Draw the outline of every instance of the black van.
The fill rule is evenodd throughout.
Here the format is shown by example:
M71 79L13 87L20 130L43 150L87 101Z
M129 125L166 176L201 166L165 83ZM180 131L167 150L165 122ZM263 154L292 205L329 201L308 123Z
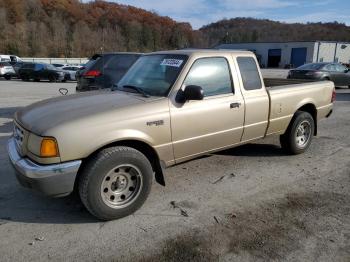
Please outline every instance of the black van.
M97 54L93 55L90 59L76 74L77 83L76 92L95 90L101 89L110 88L121 79L128 70L136 61L142 54L136 53L124 53L113 53Z

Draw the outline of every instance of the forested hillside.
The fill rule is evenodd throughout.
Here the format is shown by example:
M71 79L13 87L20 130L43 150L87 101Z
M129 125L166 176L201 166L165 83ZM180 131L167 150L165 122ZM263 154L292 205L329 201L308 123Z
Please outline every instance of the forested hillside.
M79 57L88 56L96 52L107 51L148 51L192 46L196 44L192 27L187 23L178 23L167 17L162 17L154 13L133 7L100 1L88 3L82 3L77 0L0 0L0 53L6 53L17 54L21 56Z
M162 17L155 13L129 6L97 0L93 2L86 3L76 0L0 0L0 53L9 53L21 56L50 57L85 57L97 52L120 51L132 51L143 52L190 47L211 47L220 43L241 42L329 40L350 41L350 28L343 24L333 23L290 24L249 18L243 18L227 19L205 26L199 30L193 30L189 23L179 23L168 17Z
M267 20L247 18L236 18L228 20L226 19L208 25L201 28L201 31L205 37L204 41L209 46L217 45L219 43L248 42L299 41L330 40L333 41L350 41L350 27L336 22L330 23L311 23L303 24L297 23L289 24Z

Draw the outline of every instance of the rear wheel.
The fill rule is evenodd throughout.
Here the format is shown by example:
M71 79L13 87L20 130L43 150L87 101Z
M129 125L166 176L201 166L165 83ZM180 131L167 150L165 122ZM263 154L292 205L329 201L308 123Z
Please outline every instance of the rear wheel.
M131 214L142 206L150 192L153 178L153 170L149 161L142 153L135 149L128 147L117 146L105 149L101 151L89 161L83 170L79 180L79 191L82 202L91 214L102 220L110 220L120 218Z
M54 75L50 75L48 78L49 81L52 82L56 82L57 79L56 78Z
M297 111L292 120L285 134L280 136L280 141L282 148L286 150L288 153L295 154L301 154L307 150L311 143L315 128L314 120L310 113L301 111Z

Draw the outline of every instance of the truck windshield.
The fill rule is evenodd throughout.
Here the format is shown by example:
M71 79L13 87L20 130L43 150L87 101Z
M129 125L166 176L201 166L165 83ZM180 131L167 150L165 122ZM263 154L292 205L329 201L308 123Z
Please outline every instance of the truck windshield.
M131 92L129 86L135 87L147 94L153 96L166 96L179 75L188 58L186 55L157 54L158 55L147 55L140 57L130 69L118 83L114 89L123 90Z

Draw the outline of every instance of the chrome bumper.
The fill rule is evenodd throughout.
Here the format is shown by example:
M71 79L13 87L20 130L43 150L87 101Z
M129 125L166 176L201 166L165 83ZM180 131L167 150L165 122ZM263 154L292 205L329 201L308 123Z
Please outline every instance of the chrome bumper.
M33 162L27 158L22 158L17 152L15 140L12 137L8 142L8 153L11 163L16 171L16 176L21 185L28 188L31 188L46 195L57 197L68 195L73 191L76 177L82 161L80 160L58 164L46 165L40 165Z

